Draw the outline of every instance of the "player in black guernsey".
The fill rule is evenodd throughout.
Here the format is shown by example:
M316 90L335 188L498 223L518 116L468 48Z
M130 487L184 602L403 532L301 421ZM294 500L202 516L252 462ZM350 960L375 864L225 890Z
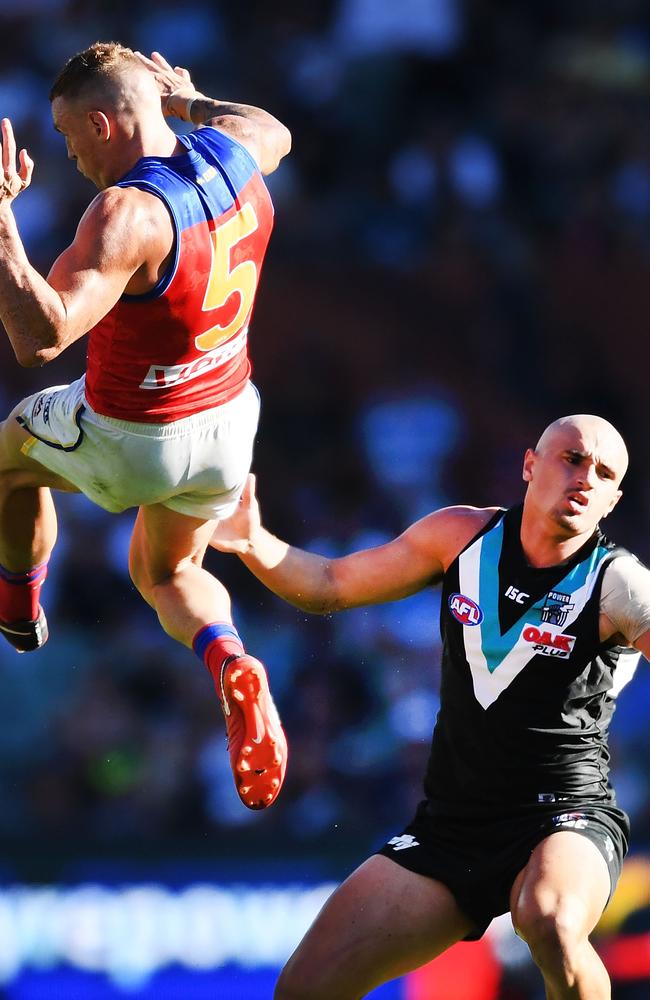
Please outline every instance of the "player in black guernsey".
M598 526L619 501L628 455L620 434L603 418L581 415L556 420L524 458L523 477L528 484L523 506L509 510L454 507L431 513L387 545L331 560L290 547L262 527L251 480L237 513L217 528L212 545L235 554L274 592L304 610L321 613L405 597L433 583L442 581L443 665L439 715L435 726L423 800L412 823L359 868L333 894L281 974L275 1000L357 1000L382 983L426 963L458 940L481 936L493 916L510 910L517 933L526 941L545 981L547 1000L609 1000L610 978L588 939L615 886L628 843L628 824L608 780L607 732L618 690L630 677L640 653L650 658L650 572L633 556L606 539Z
M443 579L441 617L443 648L441 711L436 726L425 787L431 803L430 813L452 811L469 800L473 813L483 809L489 813L506 798L517 803L550 803L562 799L611 801L608 777L607 731L615 703L613 695L615 672L624 649L613 640L602 643L599 632L600 599L605 570L617 556L629 555L608 541L598 529L569 559L557 566L538 568L528 565L520 540L523 507L497 513L449 567Z

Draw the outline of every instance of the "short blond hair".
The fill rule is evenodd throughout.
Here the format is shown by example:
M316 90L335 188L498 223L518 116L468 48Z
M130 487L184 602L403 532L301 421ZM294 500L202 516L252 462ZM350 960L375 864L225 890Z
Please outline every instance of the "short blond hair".
M115 78L116 73L129 65L140 66L140 61L133 50L116 42L97 42L70 58L53 83L49 96L50 102L61 96L72 98L76 97L91 84L100 86Z

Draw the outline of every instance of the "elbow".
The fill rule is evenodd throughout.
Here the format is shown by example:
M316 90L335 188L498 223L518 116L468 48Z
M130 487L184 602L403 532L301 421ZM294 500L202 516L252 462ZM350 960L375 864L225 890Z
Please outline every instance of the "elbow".
M278 122L276 127L266 143L259 166L262 174L266 176L274 172L278 167L282 159L290 152L292 143L292 137L290 132L285 126Z
M18 363L21 367L28 368L38 368L42 367L54 359L58 355L59 351L53 348L44 348L33 351L17 353L16 355Z
M289 601L301 611L310 614L321 616L329 615L333 609L328 602L323 599L315 599L302 594L298 594Z
M40 358L41 352L16 352L16 358L19 365L24 368L34 368L41 367L45 362Z
M55 331L48 330L45 334L36 336L25 336L21 338L16 338L19 342L13 344L17 361L20 366L26 368L39 368L53 360L61 353L65 346L65 340ZM20 344L20 340L25 341Z
M41 367L56 359L63 349L55 346L51 348L47 348L39 349L35 354L35 361L32 367Z
M323 568L323 577L318 591L313 593L310 599L305 599L302 609L307 612L321 616L326 616L344 609L346 605L340 594L336 571L335 561L326 562Z
M288 128L282 125L282 131L279 144L280 148L280 154L279 159L281 159L291 151L292 145L292 135Z
M330 603L321 602L315 603L312 602L304 604L301 609L307 613L323 617L330 615L339 609Z

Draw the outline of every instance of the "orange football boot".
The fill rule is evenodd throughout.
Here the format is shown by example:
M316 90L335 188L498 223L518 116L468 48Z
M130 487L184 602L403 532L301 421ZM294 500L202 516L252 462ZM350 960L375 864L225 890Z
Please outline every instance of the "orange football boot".
M255 810L267 808L275 801L283 784L286 768L288 751L286 738L270 692L265 669L261 662L248 654L234 654L225 658L221 671L221 700L227 728L228 748L233 775L238 793L245 806Z

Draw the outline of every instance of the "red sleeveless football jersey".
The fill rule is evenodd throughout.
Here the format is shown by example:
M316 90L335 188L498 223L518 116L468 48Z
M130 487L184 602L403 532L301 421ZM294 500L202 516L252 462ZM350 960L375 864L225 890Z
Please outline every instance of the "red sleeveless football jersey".
M159 196L170 211L175 231L175 256L166 274L154 289L142 296L124 295L89 334L85 398L96 413L133 422L167 423L222 404L239 393L251 375L247 349L247 333L262 264L273 225L273 206L260 172L247 150L220 130L207 126L180 138L187 152L167 158L143 157L117 186L134 186Z

